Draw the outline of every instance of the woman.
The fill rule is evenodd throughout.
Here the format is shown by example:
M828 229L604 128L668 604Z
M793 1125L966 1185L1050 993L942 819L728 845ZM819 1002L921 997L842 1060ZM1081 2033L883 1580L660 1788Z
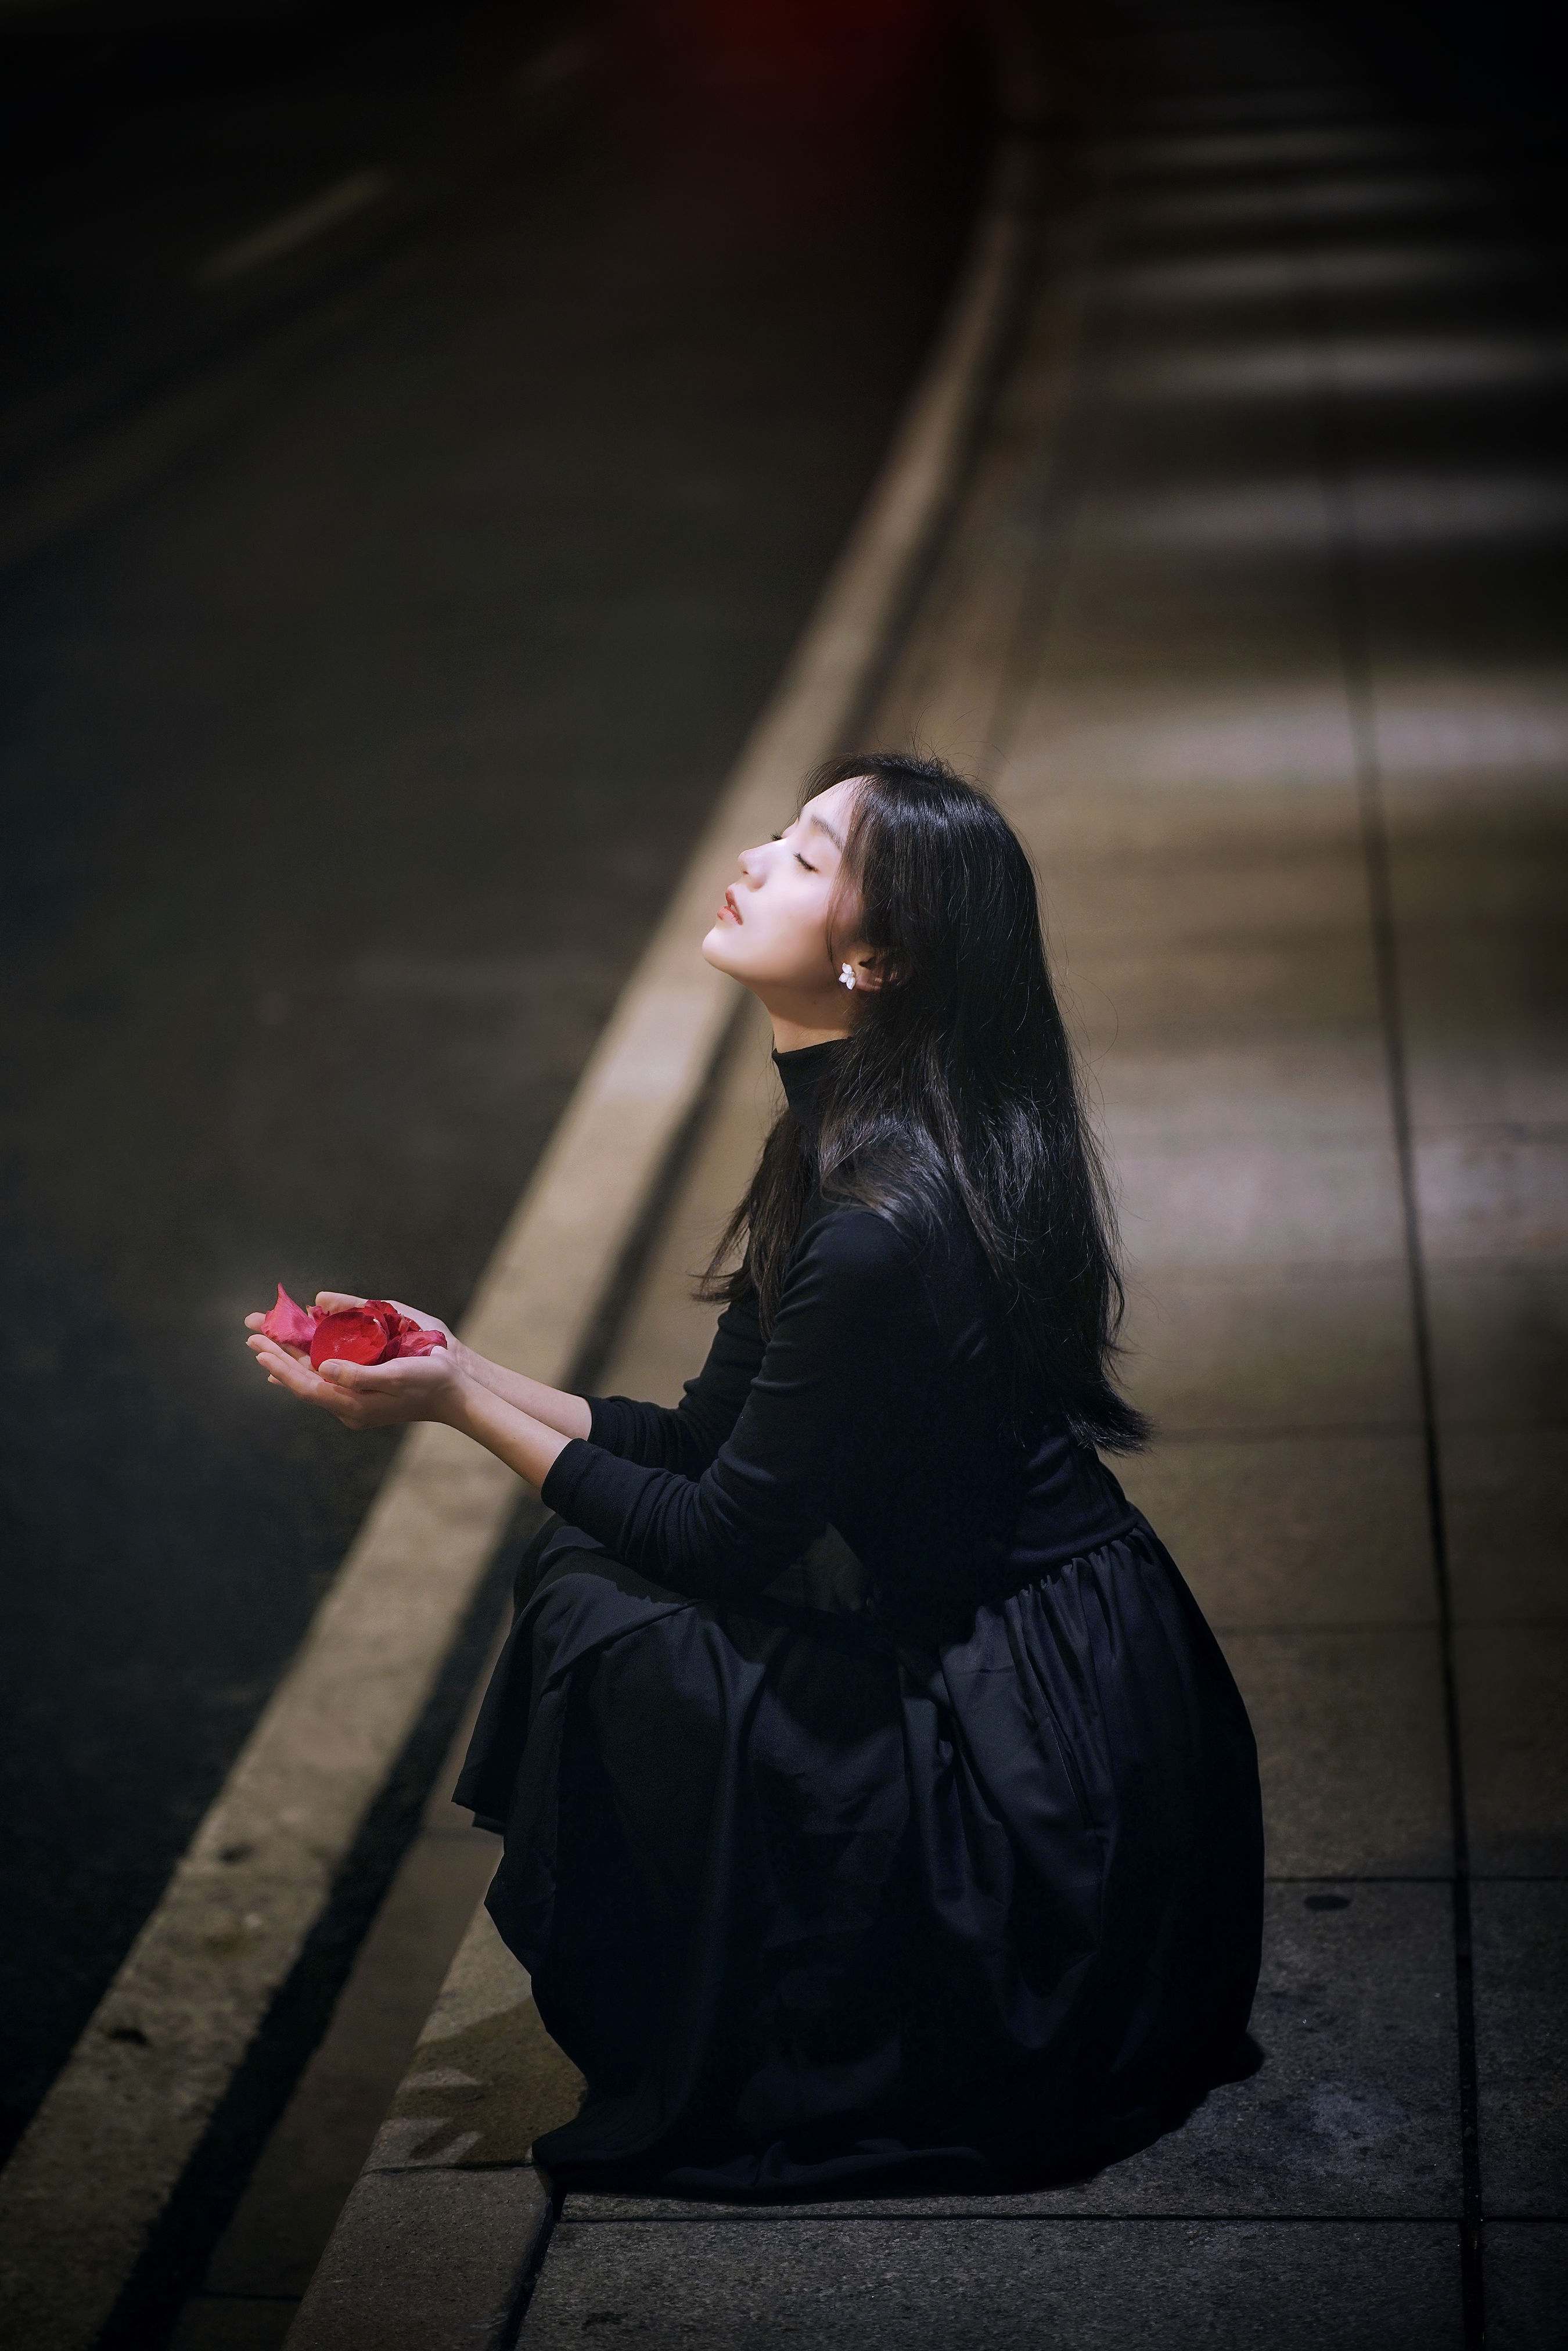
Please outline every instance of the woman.
M357 1426L439 1417L476 1438L538 1488L555 1516L533 1548L457 1796L507 1840L487 1903L502 1936L531 1972L541 2017L589 2084L580 2115L537 2147L558 2181L745 2196L1064 2178L1145 2143L1228 2070L1246 2025L1259 1963L1262 1849L1255 1749L1243 1707L1215 1642L1168 1555L1099 1458L1146 1433L1110 1377L1122 1301L1104 1190L1047 968L1031 867L991 801L933 760L875 756L825 770L784 833L745 853L702 952L757 994L771 1016L786 1104L706 1279L727 1301L706 1364L677 1408L560 1394L450 1346L415 1362L309 1367L258 1334L250 1343L272 1378Z

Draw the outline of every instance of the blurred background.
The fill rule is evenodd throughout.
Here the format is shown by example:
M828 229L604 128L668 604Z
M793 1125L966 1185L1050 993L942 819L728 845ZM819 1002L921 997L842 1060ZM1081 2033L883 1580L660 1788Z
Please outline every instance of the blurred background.
M952 289L998 126L989 20L963 0L324 0L311 7L6 0L1 10L0 673L4 1093L0 1100L0 1725L5 1739L0 1979L0 2156L27 2124L278 1682L386 1468L392 1446L275 1405L244 1353L241 1317L287 1287L390 1292L456 1319L865 497ZM1527 339L1549 359L1525 406L1501 380L1460 387L1499 449L1559 462L1563 199L1556 30L1521 10L1298 9L1394 120L1449 141L1488 222L1531 246ZM1038 10L1061 175L1134 66L1116 12ZM1548 519L1519 559L1553 611L1561 531Z
M866 491L952 278L982 162L988 96L976 29L938 0L564 6L409 5L19 11L2 16L5 337L0 364L0 652L5 749L4 1573L5 2130L14 2136L82 2026L289 1657L389 1457L261 1394L239 1323L276 1286L386 1290L456 1318Z

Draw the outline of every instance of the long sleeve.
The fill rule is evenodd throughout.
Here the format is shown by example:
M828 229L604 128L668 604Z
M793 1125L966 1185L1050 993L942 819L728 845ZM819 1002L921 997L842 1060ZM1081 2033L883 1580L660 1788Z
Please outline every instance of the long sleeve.
M695 1479L707 1469L732 1432L762 1362L763 1344L755 1295L751 1293L727 1307L720 1318L701 1374L685 1383L683 1402L674 1409L621 1396L590 1397L591 1445L624 1460Z
M831 1517L830 1497L895 1423L930 1376L938 1350L936 1325L919 1270L907 1246L887 1221L866 1208L839 1208L821 1217L805 1232L791 1263L775 1325L732 1430L699 1477L614 1456L593 1441L573 1440L559 1454L543 1487L546 1504L605 1543L622 1562L655 1580L702 1597L741 1596L764 1585L821 1531Z

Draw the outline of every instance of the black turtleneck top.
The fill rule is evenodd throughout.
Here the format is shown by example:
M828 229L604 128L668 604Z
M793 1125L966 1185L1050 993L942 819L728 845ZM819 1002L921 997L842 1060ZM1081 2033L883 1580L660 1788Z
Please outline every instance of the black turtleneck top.
M913 1242L881 1214L861 1206L826 1203L813 1191L790 1256L775 1323L765 1343L753 1295L726 1307L703 1370L673 1410L621 1397L591 1397L591 1437L567 1443L541 1489L545 1503L648 1579L706 1601L738 1603L756 1595L831 1524L869 1568L886 1606L925 1618L1022 1584L1129 1531L1137 1521L1112 1475L1049 1405L1021 1437L1008 1432L1003 1352L991 1285L967 1223L956 1212L931 1237ZM792 1114L810 1135L822 1081L841 1045L833 1040L774 1057Z

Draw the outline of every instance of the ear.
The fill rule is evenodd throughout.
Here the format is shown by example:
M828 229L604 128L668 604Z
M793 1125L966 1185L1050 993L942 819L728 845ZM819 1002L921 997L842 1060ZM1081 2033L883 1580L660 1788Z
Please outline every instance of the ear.
M889 975L885 956L859 943L841 958L841 969L846 962L853 974L855 992L872 992L881 987Z

